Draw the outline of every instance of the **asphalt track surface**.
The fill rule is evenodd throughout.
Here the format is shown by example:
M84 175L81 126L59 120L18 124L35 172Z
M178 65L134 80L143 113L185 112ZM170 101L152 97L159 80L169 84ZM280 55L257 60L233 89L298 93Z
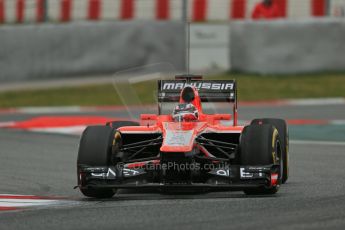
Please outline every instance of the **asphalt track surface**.
M86 199L77 190L72 190L76 183L76 171L75 167L79 137L64 135L44 134L10 130L0 130L0 157L1 161L0 186L0 194L30 194L46 196L58 196L65 197L72 202L62 205L34 208L8 212L0 212L0 229L158 229L345 229L345 179L344 175L345 163L345 142L337 143L309 142L292 142L290 146L290 178L287 184L283 185L277 195L248 197L239 192L226 192L216 193L171 195L161 194L154 191L138 192L122 191L112 199L104 200ZM254 107L242 108L243 119L247 119L275 114L279 117L288 118L343 119L345 115L345 106L329 106L326 111L324 106L310 106L306 107L258 108ZM11 118L24 119L27 115L12 115ZM0 120L6 120L8 115L3 115ZM109 115L122 115L113 113Z

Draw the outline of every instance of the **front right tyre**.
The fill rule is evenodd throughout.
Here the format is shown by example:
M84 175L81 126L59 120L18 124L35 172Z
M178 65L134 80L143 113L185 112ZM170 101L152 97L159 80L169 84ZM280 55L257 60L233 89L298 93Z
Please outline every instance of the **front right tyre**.
M264 118L260 119L255 119L250 123L253 124L270 124L272 125L277 129L279 134L282 153L283 167L283 171L281 179L283 184L287 182L289 175L289 134L288 127L286 121L282 119L270 118Z
M111 151L112 143L116 131L114 128L107 126L88 126L84 131L81 138L79 146L78 157L77 161L78 179L78 184L80 188L81 193L87 197L98 198L111 198L116 192L112 189L106 188L98 189L83 187L83 180L80 171L81 167L106 167L110 165Z

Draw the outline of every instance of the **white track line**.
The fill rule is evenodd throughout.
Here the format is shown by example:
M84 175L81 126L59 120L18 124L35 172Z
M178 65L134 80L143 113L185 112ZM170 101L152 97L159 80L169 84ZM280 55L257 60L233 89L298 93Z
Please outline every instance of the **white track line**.
M345 141L343 142L327 141L320 141L304 140L290 140L290 144L294 144L309 145L320 145L337 146L345 146Z
M304 106L323 105L341 105L345 104L345 98L320 98L316 99L300 99L284 100L286 101L288 105ZM284 101L283 99L282 101Z
M27 129L34 132L57 133L55 134L80 134L84 131L87 126L85 125L79 125L81 126L76 126L58 127L54 127L48 128L50 127L42 128L35 128Z
M50 199L46 199L42 197L42 198L30 195L24 195L4 194L0 194L0 207L11 207L9 208L17 207L21 207L42 206L46 206L55 205L59 204L63 202L62 200Z
M43 200L25 199L0 199L0 207L21 207L40 206L55 205L61 203L61 201L55 200Z
M13 209L28 207L41 207L54 206L71 205L79 203L78 201L67 200L56 198L57 199L50 197L43 197L31 195L27 195L7 194L0 194L0 214L4 209L6 212L6 208L15 208Z
M0 128L12 126L16 124L16 122L12 121L8 121L10 122L0 122Z
M65 106L63 107L26 107L18 108L18 112L25 114L33 114L42 113L48 114L67 113L78 113L82 111L82 107L78 106Z
M332 120L331 119L330 124L335 125L345 125L345 120Z

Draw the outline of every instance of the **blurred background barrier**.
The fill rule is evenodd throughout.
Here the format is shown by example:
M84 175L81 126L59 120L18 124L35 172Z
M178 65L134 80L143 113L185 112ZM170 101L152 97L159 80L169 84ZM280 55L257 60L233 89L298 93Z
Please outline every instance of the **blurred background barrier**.
M222 72L230 70L229 49L229 32L230 28L228 23L192 23L190 27L190 68L192 71L205 73L209 74Z
M188 15L192 21L224 21L250 18L255 5L262 0L0 0L0 23L12 23L49 22L63 22L81 20L179 20ZM345 0L274 0L278 5L281 17L289 19L294 19L329 16L340 17L344 17L345 7ZM184 8L185 4L188 7Z
M272 0L272 5L276 5L277 11L277 21L262 22L267 19L260 18L260 22L253 22L252 17L253 11L264 0L0 0L0 81L18 81L70 76L83 77L87 75L107 75L121 69L158 62L170 62L179 71L185 68L185 30L182 22L188 19L192 22L190 30L191 46L190 54L191 58L190 64L192 72L214 73L235 70L265 74L314 72L323 71L343 71L344 48L341 42L345 36L343 26L345 22L345 0Z
M132 21L128 22L82 22L66 24L54 24L15 26L0 26L0 81L23 81L35 79L45 79L57 77L67 77L73 75L85 76L95 74L111 74L123 69L161 62L169 62L178 70L185 70L185 45L184 24L180 22L149 22Z
M277 21L247 22L236 22L231 24L230 41L231 68L236 71L266 74L312 73L330 71L345 71L345 20L327 19L329 20L287 21L281 20Z

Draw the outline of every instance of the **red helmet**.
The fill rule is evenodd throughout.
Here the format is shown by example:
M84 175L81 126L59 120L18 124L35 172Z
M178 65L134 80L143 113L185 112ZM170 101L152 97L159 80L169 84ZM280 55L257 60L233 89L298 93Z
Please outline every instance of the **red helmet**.
M181 103L183 104L178 104L175 108L172 115L174 120L177 121L181 122L184 121L193 121L198 120L199 115L198 112L197 108L192 104L190 103Z

